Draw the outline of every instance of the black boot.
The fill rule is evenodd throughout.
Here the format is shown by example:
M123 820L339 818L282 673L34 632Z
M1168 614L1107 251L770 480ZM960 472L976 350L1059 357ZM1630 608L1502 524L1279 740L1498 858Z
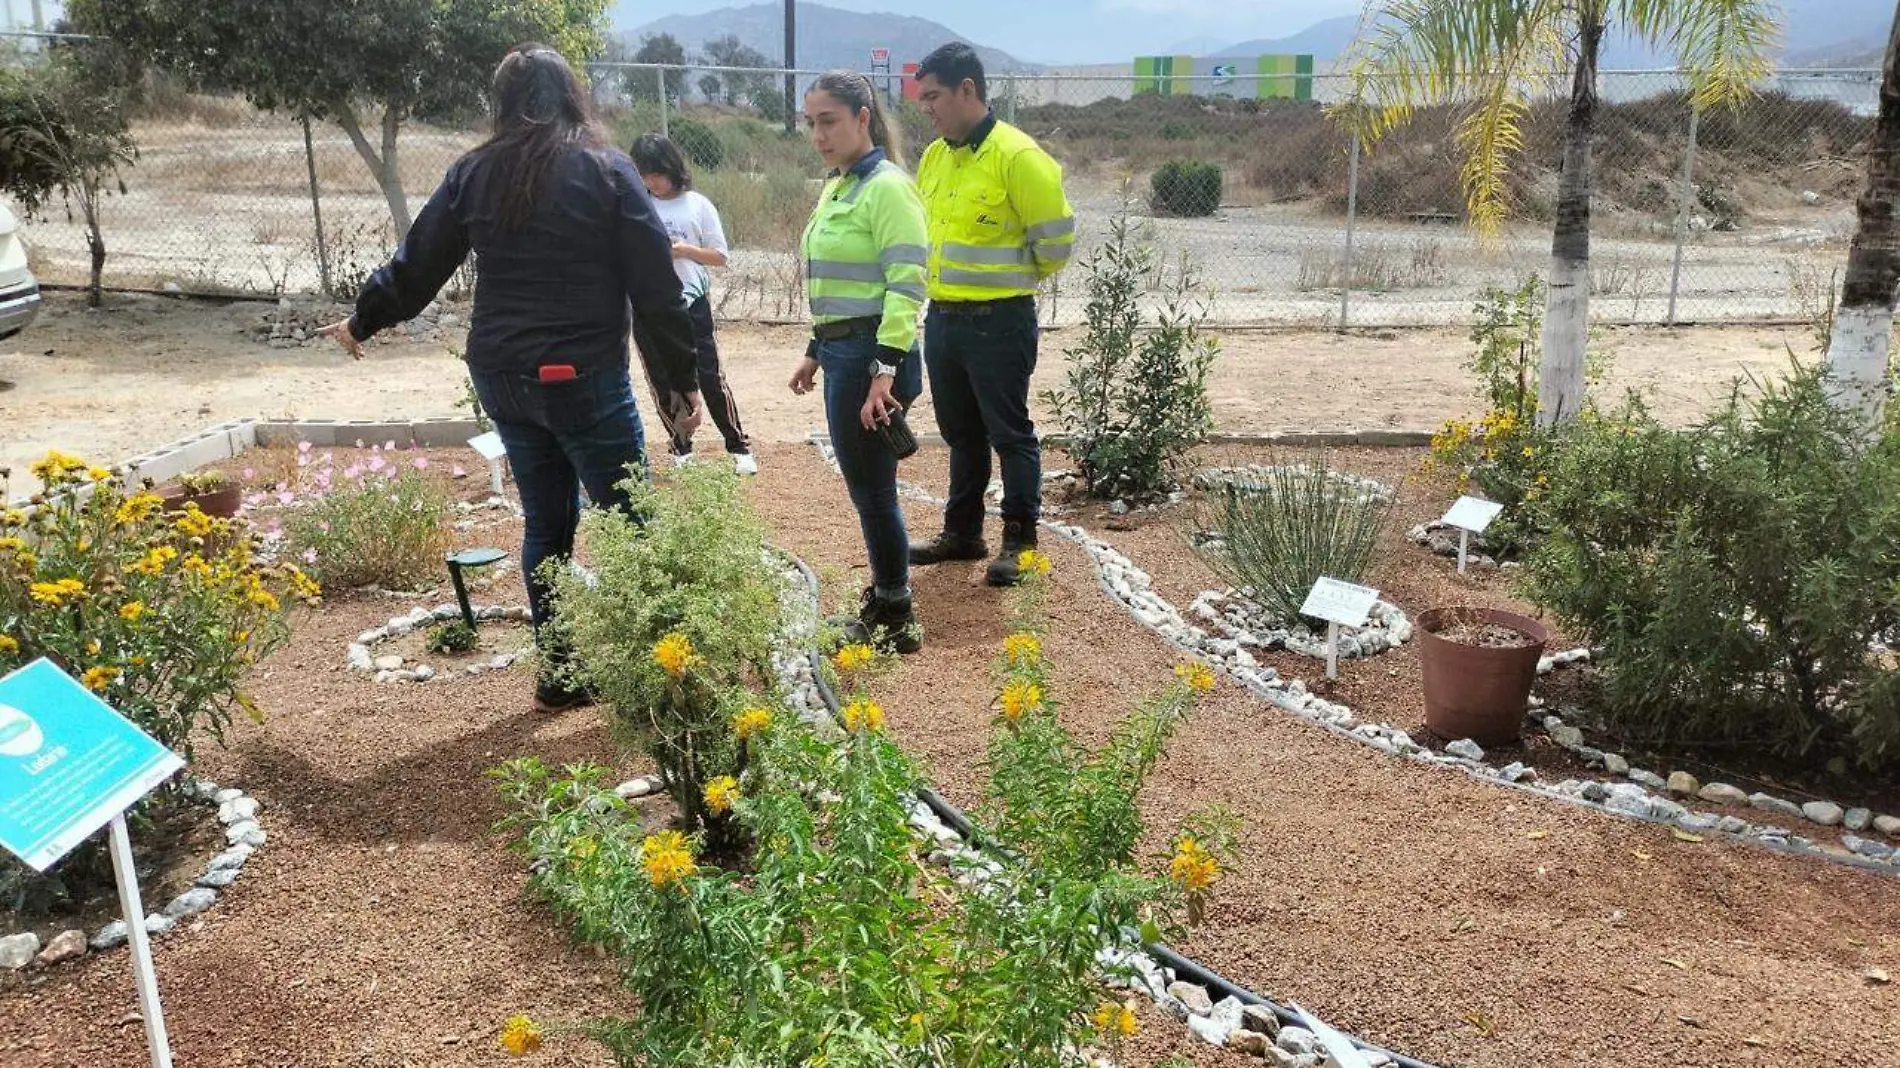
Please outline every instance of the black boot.
M948 561L972 561L982 559L988 555L987 546L980 535L955 533L945 530L930 542L911 545L909 549L910 564L914 566L926 566Z
M1020 557L1023 552L1037 547L1037 528L1034 522L1022 520L1006 519L1001 549L998 555L989 565L986 574L986 581L990 586L1004 587L1015 586L1020 580Z
M862 595L862 607L857 616L831 620L833 624L842 627L846 643L869 643L882 652L908 654L918 652L922 643L922 630L915 617L912 598L908 595L894 599L881 598L873 589L865 589Z

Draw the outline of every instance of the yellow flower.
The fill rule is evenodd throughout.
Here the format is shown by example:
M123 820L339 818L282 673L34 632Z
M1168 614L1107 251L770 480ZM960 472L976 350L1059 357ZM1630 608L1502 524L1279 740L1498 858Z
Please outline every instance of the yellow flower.
M1170 876L1191 894L1198 894L1211 886L1221 873L1218 861L1191 835L1181 839L1170 862Z
M89 689L95 692L104 692L118 674L116 669L99 666L95 666L86 670L83 674L80 681Z
M868 699L858 698L847 704L843 713L845 727L852 732L863 730L876 731L884 726L884 712L877 703Z
M654 647L652 654L653 659L668 675L677 680L683 678L687 671L700 662L694 651L694 647L690 639L684 634L674 633L663 637Z
M5 537L0 539L0 552L13 553L17 552L25 548L25 542L21 539L17 537Z
M1018 569L1021 574L1029 576L1048 576L1052 571L1052 561L1045 553L1033 548L1020 551L1018 558Z
M736 779L730 776L721 776L707 783L703 792L703 799L709 811L716 815L723 815L731 810L735 799L739 793L739 785Z
M273 613L281 610L281 604L278 598L266 589L252 589L247 596L251 603Z
M141 618L145 611L145 607L142 602L134 600L121 606L118 613L121 619L130 622L135 622Z
M840 673L848 674L867 668L875 659L875 651L870 645L862 643L853 643L843 647L835 654L833 661L836 668Z
M1216 686L1216 675L1207 665L1191 661L1177 664L1174 670L1175 676L1191 690L1198 694L1209 694Z
M153 576L160 575L167 564L178 557L178 550L169 546L159 546L151 549L138 561L128 566L128 571Z
M0 634L0 654L9 654L16 653L20 650L20 645L18 641L9 635Z
M735 735L739 740L743 741L764 733L771 726L772 714L764 708L752 707L743 710L735 716L732 724Z
M1026 632L1017 632L1006 637L1003 648L1006 661L1011 665L1023 667L1033 666L1041 660L1042 648L1039 638L1033 634Z
M1105 1001L1094 1011L1093 1020L1098 1030L1106 1034L1122 1037L1134 1036L1139 1027L1139 1021L1131 1002L1121 1004Z
M23 510L15 508L10 508L0 512L0 528L17 528L25 525L28 518L27 513Z
M139 493L127 498L119 504L114 513L113 522L115 526L126 526L140 521L154 513L162 506L162 499L151 493Z
M85 647L86 654L89 656L98 656L102 648L101 642L97 639L93 639L88 641Z
M104 482L112 477L111 471L105 468L94 465L87 468L86 471L87 476L92 482L97 483Z
M298 569L292 567L287 569L288 576L292 591L299 597L308 600L313 600L321 596L321 586Z
M200 555L193 553L185 558L179 567L183 571L204 578L209 578L213 572L211 565Z
M499 1040L502 1047L511 1055L521 1057L538 1050L543 1043L543 1030L525 1015L516 1015L507 1020Z
M58 607L84 598L86 592L84 584L75 579L67 578L51 582L33 583L29 588L29 596L35 601L53 607Z
M580 836L571 840L566 848L567 855L575 861L584 862L593 858L598 852L598 842L593 838L586 836Z
M203 512L195 503L186 506L185 513L174 522L175 529L189 537L203 537L210 534L216 527L215 519Z
M74 456L55 450L49 450L45 457L31 464L29 469L36 477L49 484L64 481L71 472L82 470L87 466L84 461Z
M1004 717L1011 721L1019 720L1026 714L1041 711L1044 694L1036 683L1025 680L1017 680L1008 684L1003 690L1001 696L1001 706Z
M697 869L688 845L683 835L675 831L668 831L645 839L642 846L642 862L652 886L662 888L679 882L695 873Z

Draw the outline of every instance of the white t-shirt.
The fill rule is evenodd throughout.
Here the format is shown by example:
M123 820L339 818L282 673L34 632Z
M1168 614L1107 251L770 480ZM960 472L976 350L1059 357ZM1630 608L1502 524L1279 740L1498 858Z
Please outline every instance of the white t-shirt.
M695 191L688 190L670 199L653 198L658 216L674 240L723 253L730 252L719 215L711 200ZM674 264L689 303L709 293L711 281L707 267L683 257L675 257Z

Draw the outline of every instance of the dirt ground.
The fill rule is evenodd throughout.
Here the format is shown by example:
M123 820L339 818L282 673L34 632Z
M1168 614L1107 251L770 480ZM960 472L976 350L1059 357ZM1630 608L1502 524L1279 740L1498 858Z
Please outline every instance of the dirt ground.
M91 312L74 294L51 294L46 312L30 330L0 345L0 465L14 467L14 494L30 490L23 468L51 447L107 462L124 460L217 421L239 417L404 419L454 415L465 391L459 337L381 341L360 365L328 346L274 350L256 335L255 324L270 305L244 302L221 305L144 296L109 296L106 308ZM1218 429L1229 433L1382 429L1427 430L1478 408L1472 382L1460 364L1471 347L1459 330L1418 329L1350 334L1242 331L1226 334L1212 387ZM1742 374L1776 371L1811 345L1803 330L1779 326L1665 329L1618 328L1602 331L1598 345L1611 361L1598 395L1613 399L1629 388L1645 392L1663 418L1690 421ZM800 328L732 324L720 331L724 362L749 433L760 442L800 441L823 421L816 400L792 396L784 384L804 340ZM1063 347L1076 343L1078 331L1066 328L1046 334L1037 391L1061 384ZM933 424L925 414L916 425L927 431Z
M1870 967L1900 968L1900 891L1892 879L1716 841L1687 845L1664 831L1524 796L1347 744L1225 685L1177 736L1142 805L1153 853L1183 817L1221 803L1244 819L1238 853L1201 929L1183 948L1222 973L1388 1046L1439 1064L1493 1068L1658 1064L1894 1066L1889 1029L1900 995L1861 978ZM515 1011L558 1023L628 1009L607 962L575 948L542 908L522 899L523 866L492 827L504 808L482 772L515 755L534 754L553 764L595 759L634 773L598 712L532 715L525 668L416 686L379 686L341 666L349 637L412 603L388 596L342 596L299 617L290 645L263 664L252 682L267 719L237 724L227 747L205 746L201 772L258 796L271 842L209 914L155 945L179 1065L453 1067L504 1063L494 1032ZM992 700L989 666L1008 623L1003 600L965 566L921 570L916 577L927 648L877 684L893 730L954 801L975 803ZM1175 654L1104 596L1081 552L1051 539L1057 570L1048 640L1062 713L1084 740L1098 744L1139 695L1166 679ZM127 956L122 949L0 984L0 1063L21 1068L100 1068L143 1061ZM806 444L765 446L753 497L782 543L818 567L833 604L856 592L865 556L842 483ZM1368 716L1404 723L1416 669L1383 658L1347 664L1349 699ZM1151 1066L1172 1055L1223 1068L1257 1063L1205 1047L1178 1023L1149 1011L1123 1063ZM1175 598L1199 581L1165 520L1113 538ZM1378 577L1406 603L1454 595L1442 562L1416 555ZM605 1066L605 1057L581 1038L555 1036L536 1063ZM519 523L499 515L463 540L512 546ZM943 454L929 449L905 473L942 492ZM931 508L907 506L913 532L935 528ZM516 577L482 598L518 601Z

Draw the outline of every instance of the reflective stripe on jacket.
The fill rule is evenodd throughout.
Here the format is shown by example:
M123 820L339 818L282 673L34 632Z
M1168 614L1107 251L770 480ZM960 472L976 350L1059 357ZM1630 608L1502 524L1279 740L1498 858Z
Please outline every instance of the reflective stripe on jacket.
M1061 167L1031 137L1011 125L991 119L984 124L974 146L938 140L927 148L918 169L918 181L930 218L929 296L934 300L982 301L1034 294L1040 282L1063 268L1072 256L1076 221L1063 189Z
M907 353L917 340L919 314L924 303L927 226L922 202L910 177L878 150L845 173L829 179L801 240L811 314L815 324L860 318L879 318L878 344Z

